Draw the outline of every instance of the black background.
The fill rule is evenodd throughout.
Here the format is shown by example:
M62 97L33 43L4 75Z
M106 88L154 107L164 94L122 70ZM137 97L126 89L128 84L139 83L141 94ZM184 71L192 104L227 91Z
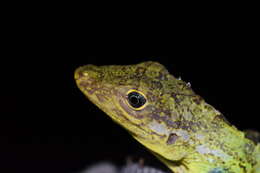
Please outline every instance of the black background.
M93 163L104 160L108 160L120 165L124 164L126 157L145 158L145 163L164 168L161 164L123 129L113 122L101 111L86 99L76 86L73 78L75 69L79 66L87 64L105 65L112 64L133 64L149 60L157 61L166 66L169 71L176 77L180 76L184 81L191 82L193 90L225 115L229 121L240 129L254 129L259 130L259 61L258 29L244 21L245 25L241 26L240 19L232 23L228 20L219 22L221 25L205 20L208 24L188 21L189 25L177 25L170 29L164 25L159 25L162 30L157 32L150 32L153 25L146 28L136 27L128 28L132 25L126 22L115 30L106 23L99 27L93 28L89 21L84 25L78 21L74 21L70 19L43 21L38 19L20 22L19 16L16 16L14 24L5 26L7 38L4 42L1 67L2 75L0 102L0 168L5 172L73 172L78 171Z

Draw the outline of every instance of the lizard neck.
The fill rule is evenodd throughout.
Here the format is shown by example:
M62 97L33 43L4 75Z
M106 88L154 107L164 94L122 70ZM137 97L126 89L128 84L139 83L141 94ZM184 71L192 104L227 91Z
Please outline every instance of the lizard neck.
M172 129L173 133L180 134L180 131L185 131L189 135L189 139L185 141L182 145L187 145L187 148L191 149L186 154L183 159L184 165L192 172L202 172L206 170L210 171L215 169L218 170L227 170L237 172L248 172L252 171L252 168L257 162L256 158L253 156L255 152L256 148L255 144L250 140L245 137L244 133L240 131L229 123L222 114L207 103L202 102L199 107L192 105L186 108L182 117L181 124L178 129ZM176 169L173 165L171 169Z

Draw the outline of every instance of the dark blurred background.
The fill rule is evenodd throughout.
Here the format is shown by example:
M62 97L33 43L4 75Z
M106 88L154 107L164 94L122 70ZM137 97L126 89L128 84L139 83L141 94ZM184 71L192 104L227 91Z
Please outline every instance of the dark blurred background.
M109 27L111 23L104 23L101 27L94 28L90 21L84 24L68 17L63 19L57 18L47 21L40 17L35 20L21 20L18 15L13 18L9 25L5 25L6 30L1 63L0 128L0 172L35 172L39 173L52 172L76 172L91 164L104 160L108 160L119 165L123 165L127 156L145 159L145 163L164 169L165 167L137 142L123 129L112 121L100 110L86 99L76 86L74 80L74 70L81 65L90 64L102 65L115 64L133 64L148 60L157 61L166 66L173 75L191 83L193 90L225 115L229 121L240 129L252 129L259 130L259 63L257 59L259 58L258 31L253 22L243 21L245 25L241 27L241 19L236 20L218 21L221 25L206 19L207 25L202 21L195 20L185 21L186 25L176 25L172 28L161 24L160 26L163 31L158 31L157 35L148 28L129 28L131 24L125 23L115 30Z

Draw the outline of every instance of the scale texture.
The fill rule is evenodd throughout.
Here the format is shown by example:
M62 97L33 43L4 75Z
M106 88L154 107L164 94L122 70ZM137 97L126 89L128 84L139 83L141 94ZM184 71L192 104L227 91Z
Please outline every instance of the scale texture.
M134 65L112 65L104 66L86 65L77 69L75 73L75 79L78 87L91 101L108 115L117 123L127 130L138 141L151 151L155 156L169 167L169 169L176 173L260 173L260 144L250 136L257 136L258 133L250 131L247 133L240 131L228 122L222 114L193 91L189 83L186 83L170 74L164 66L156 62L149 61Z

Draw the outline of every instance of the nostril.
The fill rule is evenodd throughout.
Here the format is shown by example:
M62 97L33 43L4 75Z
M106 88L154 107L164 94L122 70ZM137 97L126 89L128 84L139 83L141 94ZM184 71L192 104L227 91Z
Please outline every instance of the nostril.
M74 74L74 78L77 80L82 77L82 72L79 67L78 69L76 69Z
M79 68L75 70L74 77L76 80L77 80L83 77L88 77L88 72L83 69L83 67L79 67Z

